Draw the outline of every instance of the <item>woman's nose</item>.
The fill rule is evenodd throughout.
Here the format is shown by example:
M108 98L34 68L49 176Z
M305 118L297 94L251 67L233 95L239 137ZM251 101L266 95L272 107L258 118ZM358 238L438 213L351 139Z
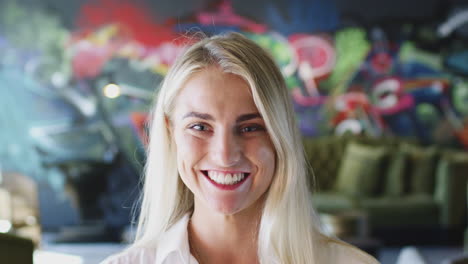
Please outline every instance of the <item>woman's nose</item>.
M239 140L234 133L227 131L220 131L214 135L213 141L211 145L211 155L213 160L218 166L227 167L231 167L235 165L240 161L242 153L242 149Z

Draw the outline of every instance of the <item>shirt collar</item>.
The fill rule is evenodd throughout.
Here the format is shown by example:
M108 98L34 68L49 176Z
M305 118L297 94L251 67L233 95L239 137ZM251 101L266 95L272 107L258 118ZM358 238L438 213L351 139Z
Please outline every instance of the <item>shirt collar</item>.
M167 258L176 258L180 260L180 263L184 263L188 264L192 259L190 252L188 237L188 233L187 229L190 215L187 213L164 233L161 238L161 242L158 246L156 260L155 264L164 264Z

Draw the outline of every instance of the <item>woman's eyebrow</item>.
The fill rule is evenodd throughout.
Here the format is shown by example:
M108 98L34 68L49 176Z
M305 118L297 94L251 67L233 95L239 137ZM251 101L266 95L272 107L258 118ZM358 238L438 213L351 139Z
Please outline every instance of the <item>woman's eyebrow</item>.
M205 113L195 112L193 111L188 113L183 116L183 119L190 117L194 117L206 120L214 120L214 118L210 115Z
M192 111L183 116L183 119L190 117L201 118L199 119L210 120L214 120L214 118L210 115L209 114ZM248 114L244 114L240 116L236 119L236 123L239 123L253 119L259 118L263 118L262 117L259 113L250 113Z
M245 114L240 116L236 119L236 123L238 123L246 121L257 118L262 118L262 116L258 113L248 113L250 114Z

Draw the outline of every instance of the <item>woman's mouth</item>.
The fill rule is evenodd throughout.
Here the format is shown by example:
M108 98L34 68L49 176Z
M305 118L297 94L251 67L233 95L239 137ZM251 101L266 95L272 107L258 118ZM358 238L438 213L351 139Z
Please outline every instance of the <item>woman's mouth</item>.
M239 186L249 177L250 173L237 172L227 173L225 172L202 170L202 172L206 177L208 179L215 185L223 189L234 189Z

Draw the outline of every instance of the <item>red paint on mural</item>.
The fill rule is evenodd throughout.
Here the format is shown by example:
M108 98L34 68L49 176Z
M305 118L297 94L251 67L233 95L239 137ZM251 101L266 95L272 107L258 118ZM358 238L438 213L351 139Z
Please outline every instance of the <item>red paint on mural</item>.
M147 10L151 10L145 7L141 2L114 0L99 0L84 4L81 8L77 21L77 26L82 30L94 30L105 25L112 24L118 24L128 32L134 40L148 46L156 46L164 42L176 40L177 36L171 29L172 27L169 22L165 24L159 24L156 17Z

